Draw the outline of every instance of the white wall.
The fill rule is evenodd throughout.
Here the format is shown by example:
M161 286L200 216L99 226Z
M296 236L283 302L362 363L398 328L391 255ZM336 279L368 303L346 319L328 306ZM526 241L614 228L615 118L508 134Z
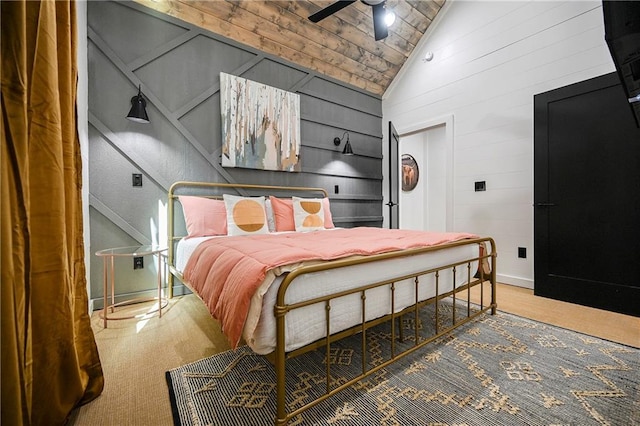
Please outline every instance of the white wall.
M392 121L401 135L403 129L439 116L453 115L453 229L491 236L496 240L498 249L498 277L499 281L533 288L533 95L614 71L614 66L605 42L601 2L570 1L566 2L456 1L448 1L388 90L383 97L383 131L387 130L387 122ZM474 193L474 181L486 180L487 191ZM518 259L517 247L527 247L527 259ZM434 53L433 61L426 62L422 60L428 50ZM388 200L387 184L383 184L384 196Z

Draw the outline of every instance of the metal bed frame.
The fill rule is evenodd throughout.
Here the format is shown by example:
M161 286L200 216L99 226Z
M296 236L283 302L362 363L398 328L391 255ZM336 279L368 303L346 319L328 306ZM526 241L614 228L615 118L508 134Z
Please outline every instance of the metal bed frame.
M276 376L277 414L274 425L284 425L303 412L335 394L477 317L489 311L494 315L497 309L496 296L496 245L491 237L464 240L436 246L393 252L370 256L335 260L298 268L288 273L280 285L274 310L276 321L276 348L274 353L265 356L274 364ZM295 279L306 274L368 263L438 251L470 244L479 246L478 256L454 263L426 269L416 273L404 274L400 271L395 277L321 297L290 304L285 303L286 291ZM286 361L303 353L325 347L328 360L332 342L360 333L362 337L362 374L332 388L331 363L326 362L326 388L324 393L316 399L288 413L286 398ZM264 195L267 190L270 195L287 194L320 194L327 197L327 192L321 188L285 187L279 186L195 182L175 182L169 190L168 218L169 236L168 262L170 274L168 280L168 296L172 298L174 275L188 286L174 265L175 245L180 238L175 235L175 216L174 205L179 195L195 195L216 198L222 197L215 191L234 190L244 195ZM326 337L289 353L285 351L285 317L290 311L321 302L325 305ZM417 324L420 308L435 303L435 334L421 337L419 328L415 327L414 345L396 354L396 340L404 341L404 334L401 324L397 336L395 322L405 315L414 315ZM360 294L362 315L362 323L332 335L330 320L331 300L351 294ZM386 321L391 321L391 358L368 369L366 359L367 349L366 340L367 330ZM389 286L391 301L391 313L377 319L366 321L366 291L383 286ZM396 285L407 285L406 279L411 279L415 288L415 302L400 312L394 310ZM435 276L435 296L421 301L418 294L420 278L429 275ZM449 326L440 327L438 319L439 302L446 298L452 298L452 318ZM452 290L440 293L440 273L445 270L453 270ZM461 319L457 319L456 311L460 308L456 299L461 292L466 292L466 306ZM456 268L466 268L467 275L466 284L455 286ZM470 291L474 286L480 286L480 304L472 308ZM490 292L489 302L485 304L485 284L487 280ZM478 262L477 274L471 267L473 262ZM207 194L195 194L192 190L210 192ZM487 272L485 264L490 264Z

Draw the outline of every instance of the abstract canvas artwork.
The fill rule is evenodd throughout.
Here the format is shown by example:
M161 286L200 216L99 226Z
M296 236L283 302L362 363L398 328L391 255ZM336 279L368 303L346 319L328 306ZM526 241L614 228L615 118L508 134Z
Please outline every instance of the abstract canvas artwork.
M224 73L220 73L221 124L222 132L222 166L280 171L299 172L301 168L300 155L300 98L297 94Z

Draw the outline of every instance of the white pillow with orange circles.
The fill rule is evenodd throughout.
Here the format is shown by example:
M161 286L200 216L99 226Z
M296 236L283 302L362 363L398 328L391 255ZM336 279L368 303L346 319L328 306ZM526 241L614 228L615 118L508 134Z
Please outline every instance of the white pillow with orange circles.
M227 235L231 236L238 235L265 234L269 233L265 207L265 198L261 196L259 197L246 197L224 194L223 197L225 204L227 215Z
M306 198L292 197L295 227L296 231L310 231L324 229L324 219L323 198Z

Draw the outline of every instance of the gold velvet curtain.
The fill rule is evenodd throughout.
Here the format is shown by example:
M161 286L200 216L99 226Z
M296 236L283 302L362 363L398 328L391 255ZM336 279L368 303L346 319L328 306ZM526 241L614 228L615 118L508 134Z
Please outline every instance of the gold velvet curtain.
M68 1L1 1L1 103L2 109L1 146L1 277L2 281L1 306L1 408L3 425L63 425L73 408L97 397L103 389L102 371L88 312L84 256L81 185L81 156L76 123L76 43L77 39L75 3Z

